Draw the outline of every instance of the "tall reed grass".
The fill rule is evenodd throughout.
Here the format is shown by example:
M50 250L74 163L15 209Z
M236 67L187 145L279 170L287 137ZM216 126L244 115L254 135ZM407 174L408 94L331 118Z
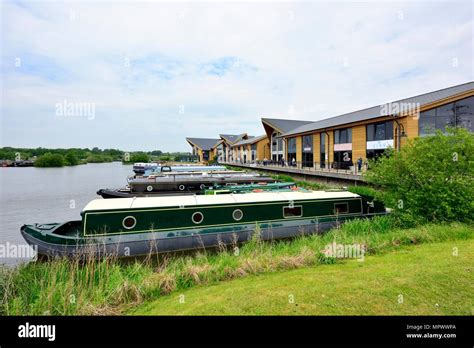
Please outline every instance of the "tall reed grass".
M375 218L369 221L364 219L351 221L322 235L307 235L288 240L263 242L260 237L258 228L252 239L243 245L219 245L214 251L202 250L182 255L149 255L145 258L132 260L120 260L113 257L108 257L98 260L90 258L85 260L75 259L56 259L40 262L31 262L14 268L0 267L0 315L104 315L125 313L134 306L168 293L201 284L207 284L258 273L274 272L312 265L340 262L328 257L321 253L325 246L333 242L349 244L358 243L367 245L369 254L381 253L404 245L451 240L473 238L474 226L455 223L447 225L429 225L408 229L399 228L396 220L388 216Z

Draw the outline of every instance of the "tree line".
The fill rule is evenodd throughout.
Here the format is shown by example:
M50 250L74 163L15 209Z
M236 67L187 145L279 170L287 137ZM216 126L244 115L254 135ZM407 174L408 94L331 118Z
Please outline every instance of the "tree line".
M71 148L67 149L61 148L24 148L4 147L0 149L0 160L18 161L27 160L34 160L34 165L38 167L59 167L90 163L102 163L116 161L122 161L123 163L146 162L157 160L166 161L185 161L190 160L191 156L189 153L171 152L164 152L157 150L147 152L137 151L129 152L117 149L99 149L97 146L91 149L87 148Z

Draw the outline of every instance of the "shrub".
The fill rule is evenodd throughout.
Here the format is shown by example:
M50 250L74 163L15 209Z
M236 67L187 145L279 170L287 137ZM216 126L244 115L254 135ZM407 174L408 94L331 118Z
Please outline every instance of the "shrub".
M45 153L45 154L37 158L34 165L37 167L61 167L65 165L66 161L63 155L59 154Z
M433 136L417 138L409 142L398 152L394 152L387 157L383 156L376 161L370 163L370 169L366 174L367 181L382 188L383 199L388 206L392 206L403 221L474 221L474 215L474 156L474 135L466 130L461 128L448 129L446 134L438 132Z
M113 158L109 156L105 155L97 154L92 154L86 158L86 162L89 163L95 163L112 162L113 160Z
M123 160L123 163L130 163L143 162L148 163L150 160L149 155L143 152L138 152L130 154L129 160L127 161Z
M70 152L67 153L65 157L66 164L71 166L79 164L79 160L74 153L70 151Z

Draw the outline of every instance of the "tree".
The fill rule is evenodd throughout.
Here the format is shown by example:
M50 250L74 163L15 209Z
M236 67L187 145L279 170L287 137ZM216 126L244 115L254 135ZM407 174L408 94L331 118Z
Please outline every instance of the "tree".
M76 165L80 162L79 161L77 157L73 151L68 151L65 157L66 164L71 166Z
M146 153L140 152L136 152L138 153L132 153L128 162L136 163L137 162L145 162L145 163L149 162L149 157Z
M38 157L34 164L37 167L60 167L64 166L66 162L64 156L60 154L46 153L43 155Z
M474 221L474 156L474 135L465 129L461 128L448 128L446 135L438 131L434 136L420 137L415 139L404 146L400 152L392 152L388 157L382 156L375 161L370 163L370 168L366 174L367 181L378 186L382 189L382 197L386 204L394 208L396 213L413 220L432 221Z

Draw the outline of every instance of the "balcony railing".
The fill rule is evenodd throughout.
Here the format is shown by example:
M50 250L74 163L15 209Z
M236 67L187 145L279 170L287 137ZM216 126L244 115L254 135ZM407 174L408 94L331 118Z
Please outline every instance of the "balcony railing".
M239 165L262 168L272 168L293 171L291 170L306 171L309 173L315 173L319 172L334 173L354 175L360 175L367 170L367 162L363 162L359 169L358 163L348 162L303 162L295 161L297 162L271 161L270 160L264 161L235 161L220 162L224 164L235 165Z

